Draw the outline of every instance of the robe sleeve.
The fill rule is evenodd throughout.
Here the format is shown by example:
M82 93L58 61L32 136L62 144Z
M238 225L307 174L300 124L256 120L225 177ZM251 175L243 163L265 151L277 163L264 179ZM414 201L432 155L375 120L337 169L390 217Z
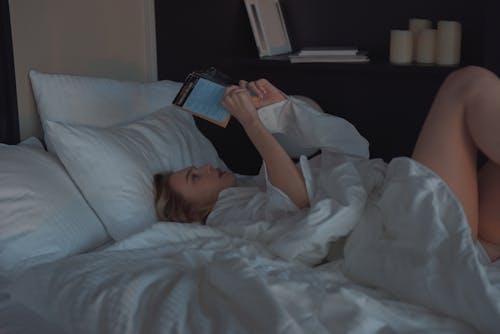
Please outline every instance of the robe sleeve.
M295 141L300 143L304 148L317 148L323 151L328 151L369 158L369 146L368 142L357 130L354 126L345 119L326 113L320 111L316 109L308 103L295 97L288 97L286 100L258 109L259 116L265 127L272 133L281 133L292 138Z

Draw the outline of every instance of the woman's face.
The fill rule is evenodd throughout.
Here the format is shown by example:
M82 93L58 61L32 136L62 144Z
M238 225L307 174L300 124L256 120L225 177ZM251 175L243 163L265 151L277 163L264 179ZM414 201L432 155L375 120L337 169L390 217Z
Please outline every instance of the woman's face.
M236 185L236 178L234 174L230 172L223 172L209 164L199 167L189 167L172 173L169 179L169 183L171 188L182 196L187 201L193 205L203 208L213 206L217 199L220 192L225 189Z

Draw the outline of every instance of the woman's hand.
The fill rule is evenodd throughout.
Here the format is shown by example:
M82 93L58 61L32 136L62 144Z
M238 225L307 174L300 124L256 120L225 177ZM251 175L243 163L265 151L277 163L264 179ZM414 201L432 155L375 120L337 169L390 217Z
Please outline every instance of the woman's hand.
M257 113L256 108L252 100L249 90L241 86L237 86L233 85L226 88L224 96L221 103L224 108L233 116L238 120L243 127L249 126L256 123L256 122L260 121Z
M253 93L252 100L255 108L258 109L266 106L272 104L282 101L286 99L285 95L276 87L272 84L266 79L257 79L259 80L249 82L242 80L239 81L239 85L241 88L245 88L249 90Z

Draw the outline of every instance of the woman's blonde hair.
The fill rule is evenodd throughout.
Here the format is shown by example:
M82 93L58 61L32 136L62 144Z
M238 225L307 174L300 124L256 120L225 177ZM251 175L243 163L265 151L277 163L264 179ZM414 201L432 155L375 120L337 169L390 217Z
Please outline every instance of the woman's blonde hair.
M186 200L183 196L172 189L169 182L169 179L172 174L170 171L165 173L159 173L154 175L154 181L153 179L155 198L155 208L158 221L172 221L189 223L197 221L199 222L203 222L210 211L210 209L203 209L197 208Z

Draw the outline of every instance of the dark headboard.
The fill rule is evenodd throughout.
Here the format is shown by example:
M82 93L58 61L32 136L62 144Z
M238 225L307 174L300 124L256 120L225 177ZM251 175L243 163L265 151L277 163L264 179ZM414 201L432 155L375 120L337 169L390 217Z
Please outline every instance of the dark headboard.
M15 77L12 41L10 22L9 5L9 1L3 1L0 5L0 143L11 144L17 144L20 138L20 133L18 115Z
M460 20L463 26L462 65L470 64L483 65L496 71L500 52L494 37L500 30L492 13L498 12L500 5L493 1L472 2L467 0L413 1L385 0L383 6L371 0L343 1L319 0L312 1L296 0L283 0L281 3L294 50L307 45L355 45L369 52L372 62L368 64L291 64L285 61L272 61L259 59L243 0L219 0L215 1L197 0L170 1L156 0L158 79L183 80L190 71L215 66L235 78L250 80L265 77L289 94L305 95L317 101L325 111L349 119L369 141L372 156L388 160L396 156L411 154L413 146L435 93L446 76L456 68L431 66L394 66L387 63L389 29L407 27L409 17L424 17L432 20L447 19ZM226 130L204 121L197 120L198 127L213 143L230 168L241 173L254 174L260 166L260 159L237 122L232 120Z

